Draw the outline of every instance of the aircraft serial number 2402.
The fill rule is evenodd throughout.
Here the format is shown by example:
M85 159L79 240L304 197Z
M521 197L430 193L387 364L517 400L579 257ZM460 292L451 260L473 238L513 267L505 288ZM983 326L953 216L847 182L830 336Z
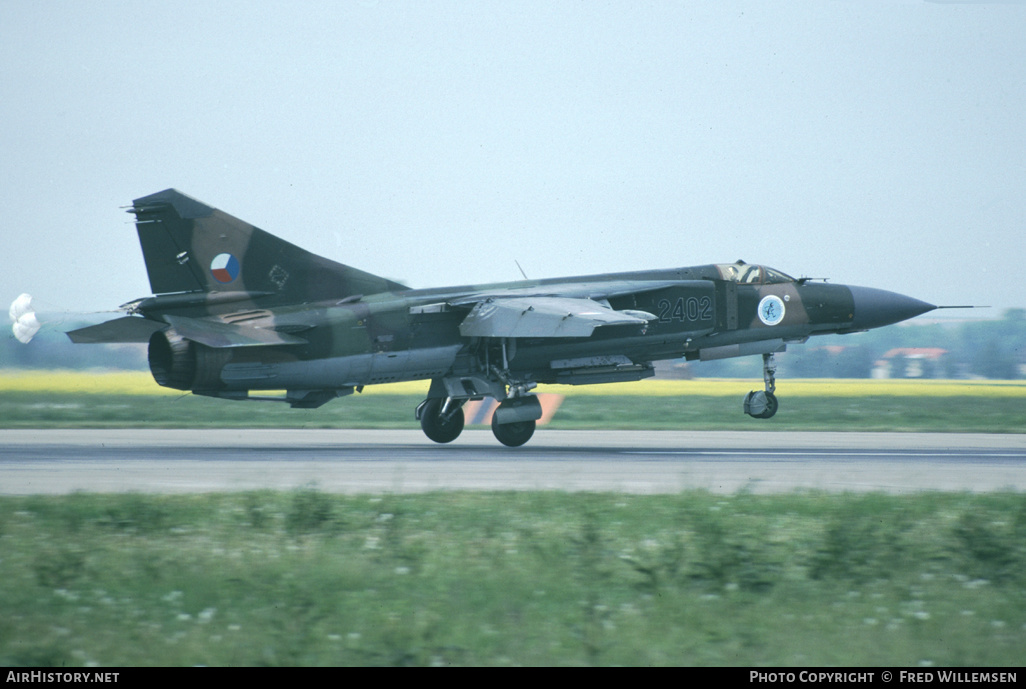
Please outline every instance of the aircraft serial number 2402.
M668 323L672 321L682 322L687 321L713 321L713 303L711 297L706 296L701 298L695 297L678 297L676 301L671 303L669 299L661 299L658 303L658 319L660 323Z

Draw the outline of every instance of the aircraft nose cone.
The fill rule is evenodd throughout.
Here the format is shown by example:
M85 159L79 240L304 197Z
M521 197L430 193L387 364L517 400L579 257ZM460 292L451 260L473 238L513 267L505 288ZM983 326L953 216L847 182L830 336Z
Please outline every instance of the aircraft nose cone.
M880 289L850 286L854 304L854 317L851 326L857 329L869 329L897 323L936 309L936 306L911 297Z

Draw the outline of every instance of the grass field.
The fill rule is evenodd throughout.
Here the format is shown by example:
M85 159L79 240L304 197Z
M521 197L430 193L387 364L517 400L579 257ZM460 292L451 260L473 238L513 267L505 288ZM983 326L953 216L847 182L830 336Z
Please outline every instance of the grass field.
M0 498L0 665L102 666L107 665L602 665L881 666L1020 665L1026 645L1026 496L1002 494L719 496L696 492L674 496L538 493L441 493L416 495L338 496L310 490L187 496L89 495Z
M781 405L779 413L771 420L755 420L741 414L741 399L748 390L761 388L761 381L703 379L688 381L657 381L593 386L544 386L541 390L566 396L550 427L580 429L592 428L730 430L856 430L1026 433L1026 381L851 381L803 379L780 381L777 390ZM317 410L292 410L285 405L265 402L234 402L205 398L160 387L144 372L91 373L57 372L6 372L0 375L0 428L89 427L254 427L417 428L412 411L426 394L427 382L372 386L362 394L336 400Z
M1018 494L714 495L702 492L654 496L545 492L330 496L310 487L297 491L163 496L82 494L0 498L0 666L283 665L459 665L1016 666L1026 644L1026 496ZM551 427L854 430L972 430L1026 433L1026 385L1020 382L781 381L781 410L771 421L755 421L740 414L741 396L760 382L702 380L546 390L567 395ZM171 426L417 427L411 412L424 395L426 384L377 387L314 410L292 410L283 404L229 402L166 391L142 374L5 373L0 378L0 426L9 428Z

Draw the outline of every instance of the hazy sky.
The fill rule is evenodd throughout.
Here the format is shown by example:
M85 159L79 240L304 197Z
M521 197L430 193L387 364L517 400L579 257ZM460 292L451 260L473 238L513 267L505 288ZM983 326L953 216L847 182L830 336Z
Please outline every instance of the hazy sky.
M1026 10L1022 4L837 1L803 2L393 2L56 1L0 0L0 301L30 291L40 310L102 310L150 293L131 216L120 209L134 199L171 186L321 255L419 287L518 279L517 260L532 278L746 260L770 265L788 273L894 290L937 304L987 303L1000 309L1026 306Z

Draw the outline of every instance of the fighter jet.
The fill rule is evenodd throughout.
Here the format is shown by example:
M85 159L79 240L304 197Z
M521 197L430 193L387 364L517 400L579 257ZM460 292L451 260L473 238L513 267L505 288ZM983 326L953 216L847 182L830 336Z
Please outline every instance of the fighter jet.
M123 305L124 317L67 333L77 343L147 342L149 367L158 385L227 400L280 400L296 408L315 408L374 384L430 379L427 397L414 412L428 438L441 444L455 440L464 428L464 403L494 397L493 434L505 446L521 446L531 438L543 411L534 390L539 383L580 385L640 380L654 375L653 362L676 359L703 361L753 355L763 357L764 389L748 393L743 402L744 413L766 420L777 412L774 355L815 335L857 332L897 323L939 307L897 293L790 276L772 268L742 261L658 270L418 290L321 257L172 189L136 199L127 212L133 213L153 295Z

